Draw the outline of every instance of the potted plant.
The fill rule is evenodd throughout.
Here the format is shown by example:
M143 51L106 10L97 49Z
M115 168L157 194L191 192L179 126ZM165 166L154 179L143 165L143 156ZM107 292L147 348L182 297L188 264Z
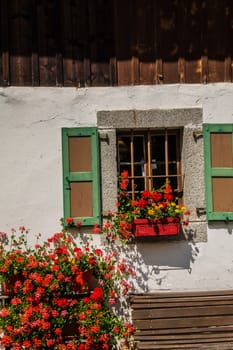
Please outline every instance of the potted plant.
M93 247L88 243L83 245L77 244L75 239L67 232L60 232L53 235L46 241L31 248L27 243L28 231L22 226L18 235L14 229L10 238L5 232L0 232L0 274L1 282L8 285L6 291L9 295L8 303L0 309L0 341L8 350L19 350L23 349L38 350L50 349L55 350L70 350L114 349L119 341L125 341L133 331L131 324L127 323L114 311L112 306L117 302L120 295L127 294L130 287L126 278L133 272L131 268L126 266L125 261L120 261L116 254ZM95 279L91 290L88 289L83 278L83 274L91 270ZM12 276L18 277L12 280Z
M119 177L118 198L117 205L118 209L115 213L109 212L104 228L106 234L109 239L114 240L118 238L122 241L125 242L135 237L148 236L163 236L178 235L180 232L181 219L183 219L183 225L188 225L188 220L190 213L183 204L180 204L173 194L173 190L170 184L166 183L159 190L145 191L141 192L139 196L134 200L131 199L127 189L129 183L128 176L128 172L124 170Z

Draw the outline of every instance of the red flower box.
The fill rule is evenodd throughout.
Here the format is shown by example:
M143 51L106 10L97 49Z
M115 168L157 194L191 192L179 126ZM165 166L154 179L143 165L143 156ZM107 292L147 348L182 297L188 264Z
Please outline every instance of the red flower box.
M179 235L180 231L180 218L176 217L169 217L162 219L158 220L157 224L159 233L159 235Z
M135 219L133 225L133 232L136 237L142 237L151 236L149 237L158 236L162 236L179 235L180 231L180 218L176 217L166 217L168 218L160 219Z

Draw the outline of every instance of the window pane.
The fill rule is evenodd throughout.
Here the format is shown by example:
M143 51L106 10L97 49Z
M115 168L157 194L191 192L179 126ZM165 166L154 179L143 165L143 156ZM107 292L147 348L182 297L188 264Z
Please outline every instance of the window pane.
M134 165L134 176L145 176L145 167L143 162L141 165Z
M171 161L176 161L177 159L177 141L176 143L177 138L176 135L168 135L168 159L169 163Z
M87 136L89 137L69 137L69 167L70 172L88 172L92 170L91 159L91 137Z
M139 179L135 178L137 179L134 179L134 190L135 194L136 194L144 190L145 188L145 180L143 178Z
M134 162L143 162L145 161L144 146L144 140L143 136L136 136L133 138L134 156Z
M177 164L175 163L170 163L169 166L169 175L173 175L177 174Z
M152 185L153 189L156 190L161 188L164 184L166 180L165 177L161 177L163 178L153 178Z
M70 185L71 190L70 190L71 212L71 216L74 217L91 217L93 216L92 205L92 182L74 182L70 183Z
M232 134L230 133L211 133L210 139L211 141L211 157L212 157L211 161L212 167L233 167L233 163L232 142Z
M130 137L127 137L123 136L118 139L118 153L119 161L122 162L126 162L130 163L131 159L130 150Z
M216 212L232 212L233 210L233 178L212 178L212 183L213 203L213 211Z
M165 165L165 136L161 135L153 135L151 138L151 167L152 175L164 175L166 174Z
M165 157L165 136L161 135L153 135L151 138L151 159L157 161L164 161Z

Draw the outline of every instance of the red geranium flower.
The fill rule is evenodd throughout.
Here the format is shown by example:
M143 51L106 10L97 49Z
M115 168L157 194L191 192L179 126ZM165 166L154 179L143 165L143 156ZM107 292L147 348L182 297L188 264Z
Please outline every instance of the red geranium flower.
M66 222L68 225L72 225L74 222L74 221L72 217L68 217L66 218Z

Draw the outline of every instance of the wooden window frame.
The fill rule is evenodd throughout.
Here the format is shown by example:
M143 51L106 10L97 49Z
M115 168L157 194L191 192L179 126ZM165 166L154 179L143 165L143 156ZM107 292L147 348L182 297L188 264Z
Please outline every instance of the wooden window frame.
M233 178L233 167L213 167L211 163L212 156L211 153L211 133L232 133L232 155L233 153L233 124L203 124L204 146L204 153L205 175L205 192L206 198L206 215L208 220L224 221L228 222L233 220L233 208L232 212L220 211L214 211L213 195L212 184L212 178Z
M131 142L130 149L132 162L130 162L131 172L132 176L128 177L131 182L131 187L134 188L134 179L139 178L145 178L145 183L147 183L144 189L152 190L152 178L164 178L164 184L170 178L177 178L177 194L180 196L182 193L182 175L181 158L177 157L176 166L177 170L177 174L169 174L169 170L168 147L168 135L175 135L177 142L177 154L181 155L181 132L182 132L180 128L174 128L152 129L136 129L138 128L130 130L120 129L117 130L117 139L121 137L127 136L131 138ZM155 135L161 135L165 138L164 142L165 160L164 158L165 173L157 175L152 175L151 148L151 137ZM133 145L133 138L137 136L141 136L145 137L145 147L144 151L148 156L148 161L146 164L147 170L148 168L148 173L145 177L141 176L135 176L134 173ZM132 193L132 197L134 200L135 196L134 190ZM118 172L119 170L119 155L118 157Z
M100 209L100 177L99 154L99 149L98 132L97 128L93 127L86 128L62 128L62 152L63 174L63 200L64 218L71 217L71 184L76 182L77 183L88 182L92 183L92 216L73 217L74 221L81 221L83 226L92 226L95 224L100 224L101 220ZM70 171L69 158L69 137L90 137L91 159L91 171L79 171L81 172Z

